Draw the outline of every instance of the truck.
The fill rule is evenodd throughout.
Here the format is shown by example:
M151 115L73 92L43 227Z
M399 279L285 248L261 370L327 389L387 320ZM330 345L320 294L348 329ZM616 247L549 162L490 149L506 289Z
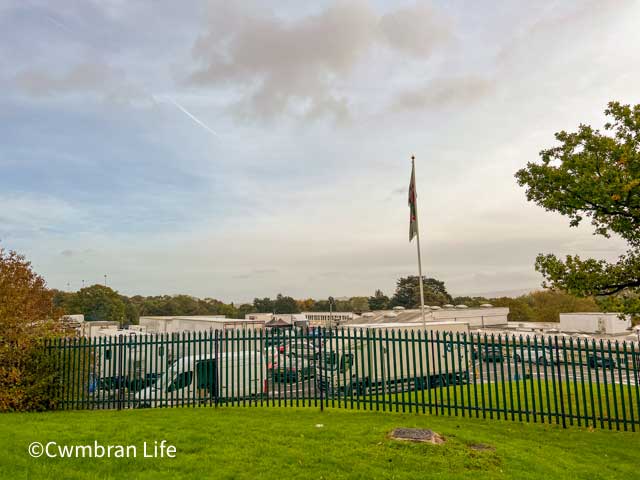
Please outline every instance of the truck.
M258 398L267 393L268 383L265 368L265 359L261 351L238 351L223 353L185 356L177 359L153 384L137 392L134 398L134 407L144 408L155 407L166 407L175 405L232 402L244 399Z
M351 325L323 343L320 349L320 358L316 363L316 387L329 395L342 394L365 395L378 391L390 393L469 383L470 350L463 339L469 335L469 324L462 322L429 322L425 324L411 323L386 323L363 325Z

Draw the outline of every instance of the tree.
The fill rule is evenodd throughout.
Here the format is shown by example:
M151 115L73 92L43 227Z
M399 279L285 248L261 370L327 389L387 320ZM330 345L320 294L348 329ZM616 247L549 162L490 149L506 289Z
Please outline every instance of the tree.
M396 291L390 302L392 306L402 306L406 308L418 308L420 305L420 299L419 276L409 276L401 278L397 281ZM446 290L444 282L440 281L436 279L423 277L424 293L424 299L425 305L443 305L451 302L452 298Z
M369 303L367 297L352 297L349 302L350 304L350 310L354 312L364 312L369 311Z
M615 262L593 259L583 259L576 255L569 255L563 260L552 254L538 254L535 267L544 277L544 285L580 296L607 296L603 304L611 308L618 308L627 313L640 313L640 105L630 106L611 101L604 113L611 119L604 126L605 134L587 125L580 125L575 133L561 131L554 136L561 145L541 151L541 163L529 163L515 174L519 185L525 187L527 199L550 211L557 212L568 217L572 227L578 226L586 217L590 219L596 234L608 238L615 233L628 243L628 251Z
M54 292L47 289L44 279L33 271L29 262L21 255L0 248L0 411L31 410L43 410L51 407L54 401L50 387L56 380L56 370L53 362L43 347L42 340L64 334L63 324L60 320L63 311L53 304Z
M79 290L68 307L67 313L73 314L76 313L83 314L86 321L112 321L124 324L126 307L117 292L106 286L96 284Z
M274 313L279 314L290 314L299 313L300 311L296 300L289 296L283 296L282 294L278 294L276 299L274 303Z
M376 290L374 296L370 297L368 301L369 303L369 308L372 310L386 310L389 306L389 297L385 295L381 290Z
M256 311L254 305L250 304L241 304L237 309L237 310L235 318L241 319L245 318L247 314L255 313Z
M255 297L253 304L257 312L262 313L274 313L274 302L270 298L266 297L261 299Z
M584 312L589 312L598 311L599 307L594 298L590 297L582 298L564 292L549 290L543 290L534 292L514 298L507 297L493 298L487 301L496 307L508 307L509 311L508 320L515 322L525 322L529 321L542 322L559 322L559 313Z
M310 298L302 300L297 300L298 307L301 312L308 311L314 311L316 303L314 299Z
M119 296L125 307L125 324L130 325L132 324L135 325L139 323L139 312L137 307L127 296L121 295Z
M478 307L483 304L491 303L489 300L483 297L458 296L453 298L451 303L455 305L463 304L469 307Z

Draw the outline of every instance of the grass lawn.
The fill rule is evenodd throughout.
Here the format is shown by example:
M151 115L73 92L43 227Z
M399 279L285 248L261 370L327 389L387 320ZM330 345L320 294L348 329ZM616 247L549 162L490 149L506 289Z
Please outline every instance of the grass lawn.
M301 478L410 478L537 479L568 478L578 479L639 478L637 459L640 448L640 433L572 428L564 430L556 426L442 416L418 415L329 409L322 413L315 408L229 408L188 408L117 411L63 412L1 415L0 444L0 475L2 479L37 478L42 479L101 478L271 478L278 479ZM138 458L31 458L26 451L30 443L55 441L60 445L92 445L96 440L102 445L137 445ZM395 427L428 427L445 436L447 443L440 446L392 441L386 436ZM164 440L177 447L176 458L142 458L142 443ZM475 451L469 446L480 443L495 447L495 451Z

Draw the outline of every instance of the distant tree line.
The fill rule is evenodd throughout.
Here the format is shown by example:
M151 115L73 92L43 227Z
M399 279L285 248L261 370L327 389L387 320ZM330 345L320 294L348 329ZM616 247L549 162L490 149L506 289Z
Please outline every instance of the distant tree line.
M138 323L140 316L213 315L224 315L228 318L242 318L251 313L295 314L305 311L318 312L327 311L360 313L373 310L384 310L399 306L409 309L420 308L419 280L417 276L409 276L398 279L394 293L390 298L379 289L370 297L359 296L348 298L338 298L330 305L329 300L299 299L279 294L273 299L269 297L255 298L253 303L236 305L208 297L203 299L188 295L136 296L128 297L102 285L93 285L74 292L53 291L53 305L67 314L84 314L87 321L115 321L123 325ZM508 297L493 298L477 297L453 297L447 292L445 283L434 278L423 278L425 305L436 306L465 304L469 307L476 307L488 303L498 307L510 307L509 321L558 321L560 312L597 311L604 309L593 297L577 297L563 292L548 290L534 292L514 298Z

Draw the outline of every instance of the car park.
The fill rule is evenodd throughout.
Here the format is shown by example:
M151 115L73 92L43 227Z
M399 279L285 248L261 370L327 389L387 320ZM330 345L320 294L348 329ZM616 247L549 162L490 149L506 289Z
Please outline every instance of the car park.
M598 368L612 368L610 369L616 368L616 363L614 359L609 356L599 355L589 355L587 359L587 363L589 367L593 369Z
M501 363L504 361L504 357L501 346L486 345L481 348L482 354L482 359L486 362Z
M546 346L545 347L539 346L536 347L524 346L521 348L516 348L516 352L513 355L513 360L517 363L523 361L526 363L534 363L540 365L552 365L560 361L559 353L554 348Z

